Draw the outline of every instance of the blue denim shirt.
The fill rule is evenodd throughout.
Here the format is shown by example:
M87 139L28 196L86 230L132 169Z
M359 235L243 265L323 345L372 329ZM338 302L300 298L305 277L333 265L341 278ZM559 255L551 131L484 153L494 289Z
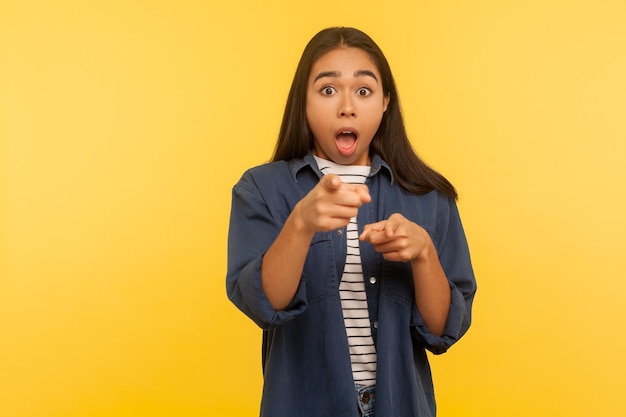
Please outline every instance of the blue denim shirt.
M264 379L261 413L264 417L359 417L338 287L346 256L346 229L314 234L298 289L290 305L284 311L275 311L261 287L261 261L294 207L318 182L322 175L310 152L305 158L266 164L247 171L234 187L228 245L227 293L233 303L263 329L262 360ZM433 386L426 350L439 354L444 352L466 332L470 325L472 303L476 288L468 247L455 202L435 191L422 195L409 194L396 184L390 168L380 157L373 156L371 172L366 182L373 201L361 207L357 219L360 233L364 225L385 219L397 212L423 227L431 236L451 289L451 304L444 334L440 338L428 331L416 307L410 263L385 261L368 243L361 243L361 253L372 333L377 351L376 416L434 416L436 411Z

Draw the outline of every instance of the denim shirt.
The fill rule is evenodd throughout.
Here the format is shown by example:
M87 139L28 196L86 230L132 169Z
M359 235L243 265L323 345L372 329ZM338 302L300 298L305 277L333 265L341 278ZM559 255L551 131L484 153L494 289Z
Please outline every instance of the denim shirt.
M262 258L277 236L294 207L318 182L322 175L311 153L304 158L270 163L248 170L234 187L228 243L227 294L233 303L263 329L262 360L264 384L260 415L264 417L358 417L359 413L352 374L346 333L338 288L346 257L346 229L316 233L312 239L296 294L288 307L281 311L275 311L261 287L261 268ZM455 201L436 191L423 195L410 194L396 184L390 168L379 156L373 155L370 175L366 181L373 201L359 208L357 219L360 234L364 225L386 219L397 212L424 228L430 234L451 289L451 303L444 333L439 337L429 332L416 307L410 263L386 261L370 244L362 242L360 247L372 333L377 353L376 414L384 417L403 416L435 416L436 410L433 386L426 350L442 354L468 330L471 320L471 311L476 285L466 240Z

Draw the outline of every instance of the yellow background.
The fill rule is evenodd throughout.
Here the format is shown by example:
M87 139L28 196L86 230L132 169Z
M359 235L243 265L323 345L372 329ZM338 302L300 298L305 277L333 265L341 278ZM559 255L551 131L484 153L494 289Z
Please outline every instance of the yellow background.
M626 2L620 0L448 1L152 1L2 1L0 8L0 275L0 415L6 417L151 416L256 416L261 387L260 331L228 302L225 295L226 240L231 188L246 168L268 161L273 149L289 85L303 46L318 29L333 25L353 25L367 31L384 49L396 76L410 137L422 156L450 179L460 190L460 206L479 283L472 329L449 353L432 359L440 416L621 416L626 408L623 379L626 374L626 285L624 272L626 220Z

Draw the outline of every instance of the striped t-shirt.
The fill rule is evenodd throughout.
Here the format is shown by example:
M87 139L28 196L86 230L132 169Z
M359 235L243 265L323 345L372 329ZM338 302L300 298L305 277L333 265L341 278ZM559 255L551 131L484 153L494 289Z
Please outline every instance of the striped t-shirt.
M367 301L359 245L359 235L356 216L347 224L347 255L343 273L339 288L341 302L348 341L353 376L355 384L367 386L375 385L376 379L376 351L371 332ZM359 184L364 183L371 170L370 166L344 166L316 157L315 158L321 171L325 174L331 173L339 176L344 183Z

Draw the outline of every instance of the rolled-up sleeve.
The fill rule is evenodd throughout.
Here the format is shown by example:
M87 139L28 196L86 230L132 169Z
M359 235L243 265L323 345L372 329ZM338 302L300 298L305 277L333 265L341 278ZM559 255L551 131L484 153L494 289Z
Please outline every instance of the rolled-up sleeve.
M274 309L262 288L261 279L261 267L263 257L281 230L284 220L277 213L273 212L257 186L251 173L247 172L233 189L228 241L228 264L226 282L227 295L232 302L261 328L266 329L280 325L299 314L306 308L306 287L302 278L293 300L285 310L278 311Z
M456 203L442 196L439 200L437 222L434 241L442 267L450 284L451 296L451 302L445 329L442 335L438 336L429 332L416 306L414 306L412 315L413 333L416 341L435 354L443 353L466 333L470 326L473 300L477 288L468 246Z

